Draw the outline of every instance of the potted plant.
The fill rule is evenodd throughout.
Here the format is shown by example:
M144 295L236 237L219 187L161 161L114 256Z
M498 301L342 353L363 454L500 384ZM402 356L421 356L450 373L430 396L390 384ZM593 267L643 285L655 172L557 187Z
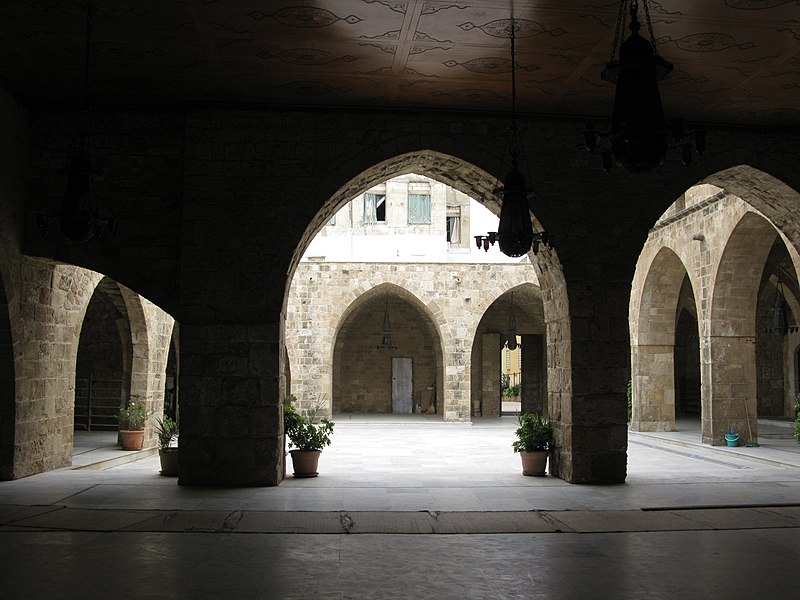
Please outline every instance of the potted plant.
M334 423L327 419L321 419L319 424L314 423L316 411L309 414L301 414L290 403L296 400L293 396L288 396L289 403L284 406L284 430L289 440L289 447L294 449L288 451L292 458L294 477L314 477L318 475L317 468L320 454L323 448L331 444L330 437L333 431Z
M157 420L156 431L159 444L159 453L161 468L160 474L167 476L178 476L178 437L179 431L177 422L170 417L166 415L162 418Z
M149 415L143 402L136 400L131 400L125 406L120 407L118 423L121 441L123 450L141 450L143 445L145 424Z
M523 470L523 475L532 476L544 476L548 457L553 447L553 436L552 427L548 420L539 413L523 413L518 418L519 426L516 431L517 438L512 445L514 452L520 452Z

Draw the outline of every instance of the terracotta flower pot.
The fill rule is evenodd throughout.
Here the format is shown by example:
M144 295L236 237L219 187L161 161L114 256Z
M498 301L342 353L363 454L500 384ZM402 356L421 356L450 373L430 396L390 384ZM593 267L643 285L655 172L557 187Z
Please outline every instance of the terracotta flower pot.
M545 476L547 462L549 455L549 451L524 451L520 452L522 462L523 475L530 476Z
M160 474L166 476L178 476L178 448L159 448L159 454L161 469Z
M144 430L119 430L123 450L141 450L143 446L144 436Z
M316 477L318 474L317 469L319 458L321 451L318 450L312 451L290 450L289 452L292 458L294 477Z

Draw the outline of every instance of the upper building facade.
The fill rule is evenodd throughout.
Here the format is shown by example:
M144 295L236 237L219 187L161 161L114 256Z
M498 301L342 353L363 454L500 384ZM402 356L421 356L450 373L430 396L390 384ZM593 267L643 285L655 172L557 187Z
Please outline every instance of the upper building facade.
M303 255L303 260L332 262L441 263L529 263L527 256L512 259L500 253L497 244L487 251L477 247L474 236L497 230L498 218L485 207L462 192L432 178L412 173L390 179L357 196L337 211L313 239Z

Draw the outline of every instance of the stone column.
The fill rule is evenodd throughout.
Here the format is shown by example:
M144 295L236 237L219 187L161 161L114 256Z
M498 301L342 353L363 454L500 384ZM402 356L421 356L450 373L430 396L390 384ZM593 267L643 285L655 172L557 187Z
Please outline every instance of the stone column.
M634 345L632 361L634 377L632 383L633 400L632 405L631 430L648 432L663 431L671 431L675 430L674 346L669 344Z
M537 412L546 414L545 397L544 390L546 389L545 374L544 343L543 336L539 334L528 334L522 336L521 412Z
M481 336L482 358L481 363L481 385L480 410L479 414L483 416L500 416L501 408L500 374L501 370L500 341L500 334L494 333L486 333Z
M589 287L585 281L573 281L570 289L571 339L569 343L550 341L548 347L548 373L564 379L562 361L569 361L571 378L560 381L549 381L549 410L555 426L556 446L551 467L553 474L571 483L623 483L626 476L627 454L627 411L626 394L630 355L627 316L630 285L620 285L594 280ZM559 337L558 330L564 327L556 323L548 323L548 336L551 341Z
M755 338L751 336L712 336L707 338L703 354L704 358L703 396L709 400L703 402L702 425L702 440L704 444L725 445L724 435L731 427L735 427L743 440L750 439L746 414L750 415L750 430L757 439L755 357Z
M278 485L283 475L283 429L277 377L279 323L270 326L242 325L216 325L181 323L181 387L180 484L211 485Z

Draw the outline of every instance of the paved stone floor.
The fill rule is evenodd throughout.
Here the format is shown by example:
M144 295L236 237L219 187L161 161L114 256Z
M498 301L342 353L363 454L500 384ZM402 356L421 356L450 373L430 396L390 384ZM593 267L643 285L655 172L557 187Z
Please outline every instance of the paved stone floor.
M474 424L445 424L426 416L353 418L338 415L333 445L323 453L318 479L288 479L277 488L188 488L158 474L157 455L121 464L118 456L135 457L89 438L77 441L75 467L0 484L0 598L105 598L113 592L119 598L717 598L797 598L796 570L800 560L800 449L786 424L764 423L759 426L760 447L712 448L700 445L696 422L680 422L676 433L629 435L628 482L610 486L571 485L552 477L524 478L512 449L514 418L476 420Z

